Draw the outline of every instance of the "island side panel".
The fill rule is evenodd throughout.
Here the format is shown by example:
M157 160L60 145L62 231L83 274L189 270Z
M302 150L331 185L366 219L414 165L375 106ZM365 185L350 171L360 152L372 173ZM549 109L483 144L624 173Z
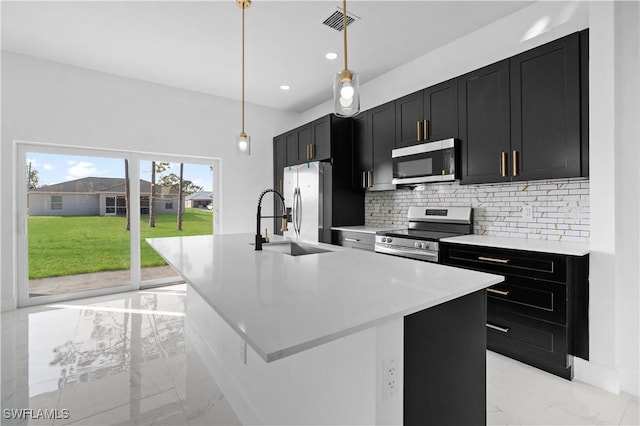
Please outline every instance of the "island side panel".
M390 396L382 395L382 363L390 358L400 361L396 365L398 374L402 374L403 342L403 318L399 318L277 360L267 363L250 347L246 346L246 365L240 354L241 338L208 304L196 291L189 289L187 293L187 319L186 328L194 340L194 346L226 398L243 424L302 424L345 425L400 424L402 420L402 388ZM403 382L398 379L398 387Z
M486 425L486 291L482 290L451 301L405 317L404 326L404 425Z

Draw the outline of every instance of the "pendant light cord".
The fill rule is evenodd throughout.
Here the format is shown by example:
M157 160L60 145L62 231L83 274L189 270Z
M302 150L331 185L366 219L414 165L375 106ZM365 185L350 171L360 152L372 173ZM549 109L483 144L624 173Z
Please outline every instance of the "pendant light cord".
M343 0L343 28L344 50L344 69L348 71L347 60L347 17L346 0Z
M245 8L243 5L242 10L242 134L245 134Z

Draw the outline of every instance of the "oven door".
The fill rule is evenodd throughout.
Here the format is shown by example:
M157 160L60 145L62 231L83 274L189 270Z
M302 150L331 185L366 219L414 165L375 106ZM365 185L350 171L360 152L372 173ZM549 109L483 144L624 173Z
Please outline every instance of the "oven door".
M456 142L453 138L440 141L426 143L392 150L393 176L392 184L415 184L429 182L452 181L458 177L456 174Z

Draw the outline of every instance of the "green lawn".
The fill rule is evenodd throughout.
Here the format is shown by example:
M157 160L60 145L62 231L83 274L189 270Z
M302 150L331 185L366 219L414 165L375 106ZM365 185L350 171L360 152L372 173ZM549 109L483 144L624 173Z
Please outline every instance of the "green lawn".
M33 216L28 218L29 252L29 278L33 279L112 270L130 269L130 250L129 233L125 228L125 217L75 216ZM141 216L141 263L142 267L164 265L165 263L145 241L146 238L213 234L212 212L205 209L187 209L183 217L183 231L176 230L176 214L160 214L156 216L156 228L148 227L148 216Z

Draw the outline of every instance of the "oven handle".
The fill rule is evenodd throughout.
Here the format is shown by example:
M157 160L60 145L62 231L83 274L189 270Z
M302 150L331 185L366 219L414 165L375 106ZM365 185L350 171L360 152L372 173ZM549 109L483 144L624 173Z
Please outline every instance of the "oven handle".
M385 246L386 245L375 243L375 252L394 255L404 257L416 259L421 260L428 260L434 262L438 262L438 252L429 251L425 251L408 248L398 249Z

